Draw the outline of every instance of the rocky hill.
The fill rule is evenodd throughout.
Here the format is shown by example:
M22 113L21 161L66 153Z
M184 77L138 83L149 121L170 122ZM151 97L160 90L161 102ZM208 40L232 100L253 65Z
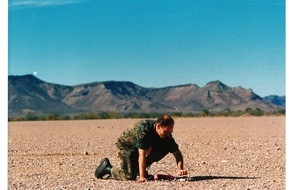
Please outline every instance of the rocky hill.
M287 97L284 96L270 95L263 98L265 101L275 104L276 105L278 105L284 107L286 106L285 102L285 98Z
M145 88L137 85L131 82L119 81L115 81L95 82L73 86L68 86L49 83L41 80L32 75L25 75L23 76L9 76L8 81L9 92L8 97L9 116L22 116L30 112L37 114L43 114L53 112L64 114L68 114L84 112L99 112L103 111L124 112L190 112L197 113L205 109L213 112L215 111L230 110L235 111L239 110L243 111L247 108L257 109L258 108L265 111L274 111L283 108L283 106L264 100L250 89L245 89L241 87L230 87L219 81L214 81L207 83L204 87L200 87L194 84L189 84L159 88Z

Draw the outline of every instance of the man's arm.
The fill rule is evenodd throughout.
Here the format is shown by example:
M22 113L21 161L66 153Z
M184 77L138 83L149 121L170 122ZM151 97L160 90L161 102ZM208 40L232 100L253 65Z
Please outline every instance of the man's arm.
M145 182L146 180L146 150L140 149L138 149L139 155L139 175L140 177L138 181L141 182Z
M183 165L184 163L182 153L181 154L180 150L176 150L178 151L173 152L173 154L176 160L178 171L178 175L186 175L187 173L186 169L185 171L184 169L184 165Z

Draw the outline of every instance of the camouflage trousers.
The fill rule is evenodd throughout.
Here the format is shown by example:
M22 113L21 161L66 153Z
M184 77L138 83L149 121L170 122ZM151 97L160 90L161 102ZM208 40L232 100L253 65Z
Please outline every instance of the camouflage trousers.
M119 161L118 165L113 167L111 171L112 177L117 180L135 180L137 176L139 173L139 165L138 161L139 157L138 150L126 150L122 149L119 153ZM155 150L153 149L150 154L146 157L146 167L150 166L153 162L156 162L160 160L166 156L169 152L159 150Z

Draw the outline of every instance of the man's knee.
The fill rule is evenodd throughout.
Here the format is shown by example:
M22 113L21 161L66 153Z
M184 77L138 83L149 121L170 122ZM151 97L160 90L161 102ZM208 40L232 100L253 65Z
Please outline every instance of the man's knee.
M111 173L112 173L112 177L117 180L125 181L130 180L135 180L137 176L137 172L135 171L129 171L126 169L125 169L118 167L113 167Z

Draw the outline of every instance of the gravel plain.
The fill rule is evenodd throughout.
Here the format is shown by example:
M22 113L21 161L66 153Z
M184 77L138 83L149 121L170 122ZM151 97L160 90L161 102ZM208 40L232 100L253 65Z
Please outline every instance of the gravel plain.
M183 154L185 162L185 167L189 172L190 181L148 181L144 183L138 183L134 181L119 181L111 179L95 179L94 172L102 157L109 157L112 165L116 165L118 160L117 156L118 152L114 144L119 135L139 119L82 120L74 121L45 121L23 122L9 122L8 131L8 189L53 189L57 190L70 189L81 189L85 190L102 189L155 189L159 190L166 189L185 189L214 190L219 189L248 190L267 189L276 190L285 189L285 116L266 116L260 117L242 116L235 117L175 118L175 126L173 135ZM157 172L161 174L169 173L175 176L176 172L175 158L169 154L164 159L150 167L149 173L153 174Z

